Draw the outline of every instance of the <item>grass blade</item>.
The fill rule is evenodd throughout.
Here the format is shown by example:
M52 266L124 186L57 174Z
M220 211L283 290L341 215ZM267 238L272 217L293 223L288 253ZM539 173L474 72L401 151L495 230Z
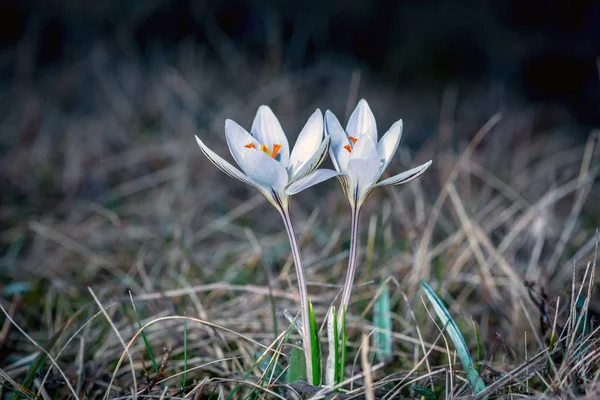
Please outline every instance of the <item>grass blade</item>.
M184 371L181 384L182 396L183 398L184 396L183 390L185 389L187 381L187 319L188 318L184 319L184 327L183 338L184 342L183 347L184 367L183 365Z
M150 345L147 339L143 330L140 331L141 335L145 345L147 351L151 359L154 368L157 375L159 371L159 367L156 361L154 356ZM142 324L138 314L136 306L133 300L132 295L130 291L130 297L136 319L140 330L142 328ZM164 383L160 383L161 389L163 392L165 389Z
M226 400L232 399L236 393L254 370L256 367L260 366L263 358L269 358L267 352L269 348L268 347L266 352L261 353L255 363L249 368L238 382L237 384L227 396ZM291 323L287 330L285 332L284 339L282 340L286 341L294 328L295 324ZM280 338L278 337L275 342Z
M472 323L476 340L477 350L477 360L481 361L482 359L482 353L480 339L479 332L474 318L472 316ZM477 369L478 372L481 372L481 365L479 362Z
M392 326L390 306L390 298L388 286L384 281L379 290L380 293L374 305L374 326L378 329L374 334L374 341L375 355L378 362L389 362L392 358Z
M467 379L471 387L473 394L477 394L485 389L485 385L475 368L468 349L463 337L448 311L442 302L429 285L422 281L421 285L433 306L434 310L451 339L455 347L464 369L467 374Z
M61 325L49 340L46 344L45 349L47 353L41 352L35 360L29 369L21 385L25 389L29 389L36 375L44 363L46 359L46 354L49 353L62 335L71 324L82 312L86 308L82 308L64 322ZM19 398L19 394L15 392L13 399L15 400Z

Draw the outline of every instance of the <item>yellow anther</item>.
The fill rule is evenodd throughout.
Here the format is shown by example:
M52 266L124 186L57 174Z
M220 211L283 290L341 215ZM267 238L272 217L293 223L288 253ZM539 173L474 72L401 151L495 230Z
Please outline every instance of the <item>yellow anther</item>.
M268 155L271 156L271 153L267 146L263 144L261 144L260 149L262 151Z

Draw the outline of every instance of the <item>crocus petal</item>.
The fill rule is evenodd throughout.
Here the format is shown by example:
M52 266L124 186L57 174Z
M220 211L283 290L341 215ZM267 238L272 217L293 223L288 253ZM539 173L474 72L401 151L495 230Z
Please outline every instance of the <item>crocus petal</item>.
M288 174L290 177L290 181L294 181L300 179L304 177L316 169L325 159L327 155L329 149L330 143L330 138L328 135L321 143L317 150L303 163L299 169L290 173L288 170Z
M300 133L292 150L291 153L288 169L290 176L294 176L297 171L307 162L320 146L322 144L323 134L323 116L320 110L318 108L311 116Z
M260 149L260 143L242 127L233 120L227 119L225 123L225 134L229 149L234 159L240 167L244 170L244 158L247 153ZM251 144L255 147L253 148L244 147Z
M393 185L399 185L410 181L420 176L432 163L431 159L430 161L417 167L386 179L376 184L375 187L379 187Z
M390 128L379 141L377 144L377 151L379 156L380 162L380 172L382 173L386 169L390 162L393 156L396 152L402 135L403 128L403 124L402 120L399 120L390 127Z
M353 201L352 196L350 196L351 185L352 185L350 180L348 176L344 174L341 174L337 176L337 177L340 182L341 185L344 193L349 200L351 205L353 205Z
M262 144L266 145L269 150L272 150L274 145L276 144L281 146L278 153L277 160L287 167L289 163L290 152L287 138L278 120L271 109L267 106L261 105L258 110L252 125L251 130L252 135Z
M377 136L378 138L376 122L373 114L367 102L363 99L361 99L349 119L346 129L346 133L350 136L357 138L367 132L377 144Z
M335 168L340 172L345 173L350 155L350 153L343 147L349 144L346 134L336 116L331 111L327 110L325 114L325 126L326 132L331 138L330 155Z
M309 187L317 184L334 177L341 175L339 172L333 170L327 169L320 169L314 171L308 175L290 184L285 191L285 194L289 195L293 195L302 191Z
M266 195L264 188L263 188L238 169L232 165L227 161L218 155L210 149L196 136L196 140L202 151L211 162L220 170L231 177L235 178L244 183L252 187L260 192L264 195Z
M242 165L239 165L250 179L263 186L272 188L276 191L281 191L288 183L288 177L287 172L283 165L260 150L250 149L246 149L248 150L244 156Z
M361 136L358 139L352 150L348 164L347 174L349 175L356 184L362 187L372 186L381 175L380 168L380 163L374 141L371 139L369 134L366 133Z

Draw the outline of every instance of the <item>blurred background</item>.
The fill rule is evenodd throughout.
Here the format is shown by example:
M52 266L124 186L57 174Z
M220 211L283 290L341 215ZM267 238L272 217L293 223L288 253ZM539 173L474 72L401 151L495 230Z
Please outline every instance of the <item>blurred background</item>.
M50 211L65 219L75 201L90 201L105 205L173 180L180 172L176 164L191 155L193 165L212 178L213 172L195 147L192 134L210 136L207 142L224 151L223 120L231 117L247 127L258 105L271 104L292 139L315 107L330 108L343 119L348 116L359 97L367 98L383 130L401 116L406 123L403 144L409 147L403 162L410 163L419 150L457 153L492 114L502 112L510 126L488 143L495 151L488 161L506 165L505 153L541 139L557 149L573 143L583 143L591 129L600 125L599 103L600 3L593 1L438 1L242 1L198 2L183 0L84 3L70 0L36 1L3 1L0 8L0 130L2 206L0 221L7 230L0 246L6 251L27 219Z
M38 1L3 1L0 8L0 130L2 205L0 220L2 226L22 231L24 219L64 206L59 216L71 210L72 201L109 202L130 194L170 181L177 172L173 161L202 158L193 143L193 134L212 135L208 142L223 150L223 119L231 117L247 127L258 105L271 104L292 139L315 107L330 108L344 119L362 96L369 101L383 130L401 116L405 121L404 143L413 155L421 148L457 152L493 113L503 112L512 126L490 144L498 153L525 146L540 137L559 148L569 143L583 143L591 129L600 125L600 89L597 58L600 53L600 3L593 1L438 1L242 1L198 2L183 0L85 3L68 0ZM3 238L1 247L6 250L14 238L14 230ZM490 159L505 162L501 155Z
M95 199L112 184L88 169L126 148L159 138L188 138L202 130L221 135L224 118L231 117L249 125L251 115L261 102L272 105L290 131L298 130L313 107L330 108L346 117L357 98L367 97L384 127L401 117L407 122L404 141L414 149L438 134L440 112L451 113L459 127L457 135L469 136L494 112L516 111L522 117L506 139L516 145L527 142L529 136L560 136L583 142L591 129L600 125L600 92L598 58L600 54L600 4L596 1L379 1L234 1L209 2L180 0L85 3L69 0L29 1L6 1L0 5L0 136L2 203L41 205L46 197L77 196ZM455 139L441 138L441 143L457 145ZM6 208L0 216L4 226L8 219ZM43 186L44 195L35 191Z
M424 91L439 94L449 84L465 85L484 84L512 92L525 100L564 106L581 123L598 123L598 73L596 61L600 48L600 5L594 1L441 1L302 1L234 1L204 2L183 0L110 2L94 5L69 0L31 1L9 1L2 2L0 17L0 67L3 91L18 81L34 83L43 77L57 76L61 69L83 59L100 46L111 50L108 62L117 64L116 56L140 57L146 66L160 53L165 63L173 65L182 45L196 46L211 63L232 67L237 62L268 67L272 73L302 70L327 60L353 65L392 89Z

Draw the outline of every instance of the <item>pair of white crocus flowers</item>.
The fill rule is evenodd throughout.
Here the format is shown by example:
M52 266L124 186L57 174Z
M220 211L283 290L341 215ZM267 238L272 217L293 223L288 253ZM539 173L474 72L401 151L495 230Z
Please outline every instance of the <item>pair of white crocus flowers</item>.
M278 120L270 108L264 105L259 108L251 128L250 133L231 119L225 121L225 134L230 151L240 170L211 150L196 136L197 141L204 154L222 171L254 188L277 208L287 208L290 196L333 177L338 177L351 206L359 208L375 187L403 184L417 178L431 165L431 161L410 170L377 182L389 164L399 145L403 127L402 120L397 121L379 140L375 118L367 102L361 99L350 117L345 131L333 113L328 110L324 119L319 108L314 112L300 133L291 154L287 138ZM336 170L316 168L325 160L328 150Z
M313 369L310 334L309 303L300 253L289 211L289 201L291 196L335 176L339 179L351 207L351 238L347 273L338 314L340 328L348 306L354 278L358 252L358 225L361 206L374 188L405 183L417 178L431 165L431 161L409 170L378 182L396 152L401 138L403 125L401 120L396 121L379 141L375 118L366 101L361 100L351 115L344 131L333 112L327 111L324 118L319 108L314 112L300 133L291 154L287 138L278 120L270 108L264 105L259 108L249 133L237 123L228 119L225 124L225 133L230 152L240 168L240 170L211 150L196 136L197 141L204 154L222 171L256 189L278 210L283 219L290 243L296 269L301 307L301 328L309 383L319 382L318 368ZM329 151L335 170L317 169Z

